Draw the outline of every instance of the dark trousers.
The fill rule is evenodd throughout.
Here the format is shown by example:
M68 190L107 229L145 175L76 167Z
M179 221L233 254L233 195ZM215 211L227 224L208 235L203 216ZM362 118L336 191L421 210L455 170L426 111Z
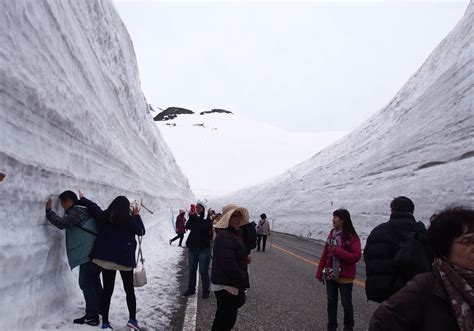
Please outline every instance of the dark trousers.
M262 250L264 253L266 245L267 235L257 235L257 251L260 251L260 245L263 238L263 243Z
M197 269L199 265L200 277L201 275L202 287L203 293L208 293L210 286L209 270L210 252L210 248L188 248L188 263L189 271L188 292L195 292L196 288L197 274Z
M236 322L238 310L245 302L245 294L244 290L239 290L239 294L237 296L231 294L225 290L214 291L217 301L217 308L215 316L212 327L212 331L228 331L232 329Z
M86 305L86 314L93 315L97 315L99 311L99 305L101 301L102 293L103 292L102 285L100 280L100 276L101 268L97 265L90 261L80 265L79 270L79 285L83 293Z
M337 322L338 296L338 290L341 295L341 302L343 307L344 313L344 330L351 330L354 326L354 321L352 299L352 293L353 283L347 283L345 284L330 280L326 281L327 297L328 326L328 330L333 331L337 330L338 323Z
M113 293L115 281L116 274L116 270L109 270L103 269L102 274L103 274L104 290L102 302L102 310L103 322L109 322L109 311L111 299ZM133 283L133 270L129 271L119 271L122 279L123 285L126 295L127 306L129 311L129 319L136 319L136 300Z
M180 239L179 242L179 246L183 245L182 244L183 239L184 237L184 233L180 234L177 234L172 240L171 238L171 242L173 242L179 238Z

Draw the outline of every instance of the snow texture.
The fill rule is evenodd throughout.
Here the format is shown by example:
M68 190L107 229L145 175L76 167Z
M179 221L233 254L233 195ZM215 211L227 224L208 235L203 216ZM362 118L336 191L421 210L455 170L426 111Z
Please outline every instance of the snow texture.
M210 201L215 207L230 202L248 207L254 219L264 211L273 221L274 230L325 240L331 227L332 211L341 206L350 210L356 230L364 241L374 226L388 220L390 210L389 205L394 196L405 195L413 199L415 204L415 217L427 224L430 216L435 212L450 205L463 205L474 206L474 127L473 104L474 95L473 60L474 49L473 38L473 5L471 1L464 16L449 35L442 41L418 70L387 105L357 129L304 162L286 171L283 175L230 195Z
M175 270L181 251L166 244L173 232L169 222L170 208L178 208L195 200L188 183L147 111L147 104L141 89L133 45L122 21L110 1L55 1L1 0L0 8L0 168L7 176L0 184L0 218L2 222L0 282L0 324L3 329L28 330L44 328L72 328L71 320L83 313L82 295L77 284L77 270L69 271L65 255L64 232L50 225L45 219L44 204L50 195L54 196L54 209L62 214L56 195L66 189L80 189L105 208L116 195L125 195L132 199L141 200L154 214L141 210L149 234L144 238L144 251L150 285L137 291L139 312L137 316L144 326L156 327L168 324L176 293ZM125 325L128 316L120 278L118 277L112 304L111 320L116 326Z

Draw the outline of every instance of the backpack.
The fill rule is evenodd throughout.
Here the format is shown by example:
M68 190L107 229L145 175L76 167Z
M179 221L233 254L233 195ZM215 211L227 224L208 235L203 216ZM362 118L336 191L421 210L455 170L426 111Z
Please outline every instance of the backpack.
M402 276L408 281L416 275L420 273L428 272L431 270L432 258L427 249L425 234L417 229L415 231L411 231L403 235L399 243L399 249L393 260L397 266Z
M251 222L241 227L242 231L242 235L244 240L245 247L249 253L251 249L255 249L256 247L257 235L256 226L255 222Z

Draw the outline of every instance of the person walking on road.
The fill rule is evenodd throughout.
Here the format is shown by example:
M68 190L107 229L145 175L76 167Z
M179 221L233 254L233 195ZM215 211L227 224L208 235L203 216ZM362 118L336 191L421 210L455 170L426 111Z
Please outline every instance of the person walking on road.
M457 207L447 209L432 216L427 233L428 244L436 257L431 272L420 274L415 277L396 293L380 305L373 315L369 327L369 331L396 331L400 330L453 331L474 331L474 210L469 208Z
M248 261L247 249L242 239L242 231L241 227L249 223L249 214L247 209L233 205L228 205L223 208L223 215L221 219L214 227L219 230L216 236L213 250L212 271L211 275L212 287L217 300L217 307L215 316L212 327L212 331L230 331L235 325L239 308L245 303L245 289L249 288Z
M176 219L176 233L177 235L173 238L169 240L169 242L170 246L174 240L180 239L179 241L179 245L177 246L181 247L185 232L186 232L185 224L186 224L185 212L184 209L179 209L179 214Z
M69 190L63 192L59 195L59 199L65 212L63 217L58 216L52 209L52 200L48 199L45 207L47 220L59 229L66 229L66 246L68 261L71 270L79 265L79 285L83 293L86 307L85 309L86 313L83 317L78 318L73 321L74 324L86 324L94 326L99 325L99 309L102 293L102 286L100 280L100 267L93 263L89 257L98 232L96 222L89 214L86 207L79 205L79 201L75 193Z
M114 289L116 272L120 271L124 289L126 294L126 299L129 315L127 326L135 330L139 330L138 322L136 319L136 299L133 281L133 270L136 266L135 252L137 245L135 238L136 235L143 236L145 233L145 228L143 223L139 214L140 208L135 204L132 209L129 200L124 196L117 196L105 211L104 211L95 203L87 199L80 192L81 198L80 202L85 206L98 222L99 234L90 255L94 263L102 267L103 280L104 284L104 292L102 302L102 329L112 329L109 319L109 312L111 299Z
M186 229L190 230L186 243L188 250L188 263L189 273L188 286L187 291L182 295L187 296L194 295L196 290L197 276L197 269L199 268L202 284L202 298L206 300L209 296L210 290L209 268L210 254L210 242L213 236L212 221L205 218L205 205L203 201L198 201L195 206L191 205L188 222L186 224Z
M257 226L257 251L259 251L262 246L262 252L265 252L267 237L271 235L270 227L269 222L265 213L260 214L260 218L259 222ZM261 246L261 242L263 238L263 245Z
M354 329L354 320L352 300L352 290L356 272L356 263L361 259L361 247L360 240L353 226L349 211L345 209L338 209L333 212L333 228L330 232L323 250L322 256L317 270L316 277L318 280L326 284L327 296L327 308L328 318L327 331L335 331L338 327L337 317L338 299L338 292L340 293L342 305L344 310L344 331L349 331Z

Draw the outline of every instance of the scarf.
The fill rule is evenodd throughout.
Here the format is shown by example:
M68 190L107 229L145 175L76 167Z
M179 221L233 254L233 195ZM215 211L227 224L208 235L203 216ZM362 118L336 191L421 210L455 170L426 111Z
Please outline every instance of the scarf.
M461 331L469 331L474 330L474 312L472 307L474 307L474 271L466 270L441 259L436 259L434 263L434 268L439 274L442 280L444 286L447 292L451 307Z

